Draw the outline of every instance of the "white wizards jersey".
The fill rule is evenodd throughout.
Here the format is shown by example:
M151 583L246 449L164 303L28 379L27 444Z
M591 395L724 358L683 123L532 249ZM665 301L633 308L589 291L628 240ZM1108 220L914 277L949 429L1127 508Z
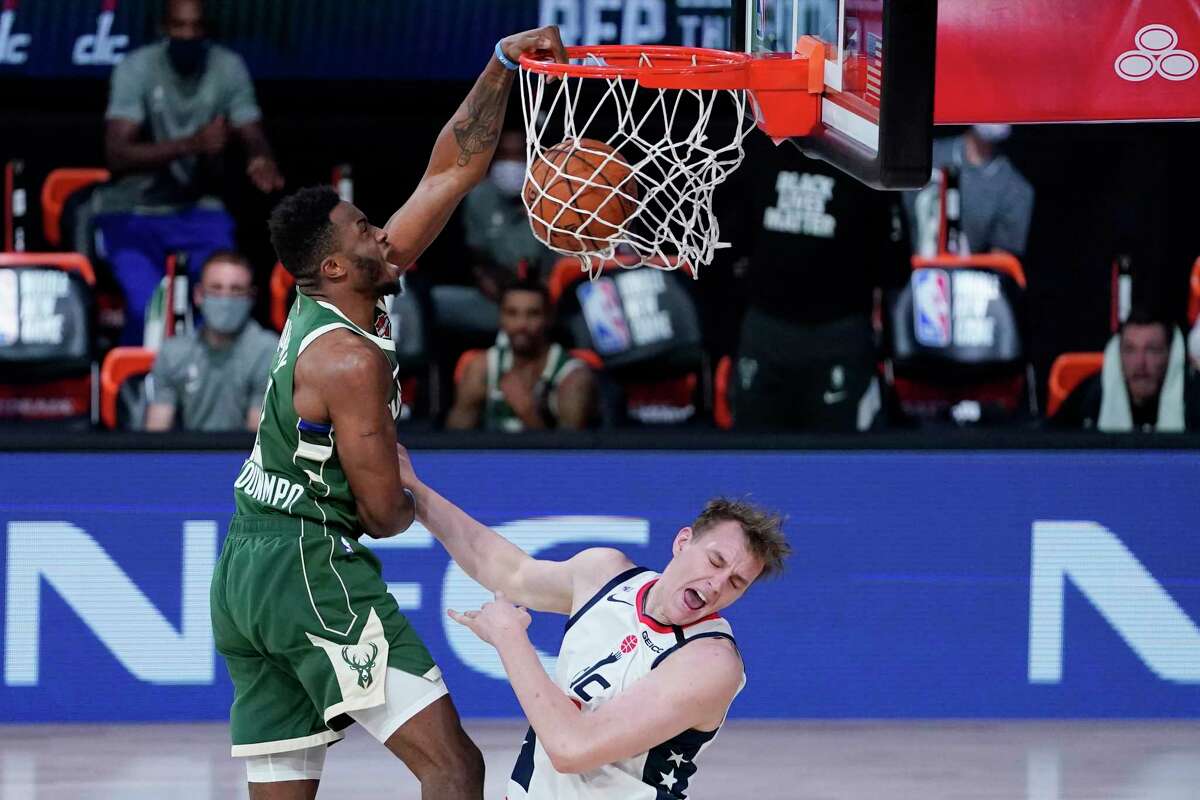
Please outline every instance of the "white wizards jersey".
M638 566L617 575L569 619L558 656L555 683L588 714L646 675L676 650L693 640L710 637L733 639L729 623L714 614L684 628L662 625L643 613L646 594L660 575ZM508 784L507 800L667 800L683 798L696 771L695 759L714 739L718 731L688 730L638 755L580 774L559 774L530 728Z

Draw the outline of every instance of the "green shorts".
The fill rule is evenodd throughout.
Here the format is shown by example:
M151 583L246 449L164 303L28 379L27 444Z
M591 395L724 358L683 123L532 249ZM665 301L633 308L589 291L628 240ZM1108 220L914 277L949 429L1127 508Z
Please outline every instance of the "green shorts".
M297 518L266 515L234 517L213 575L209 598L216 649L223 655L235 690L230 716L233 756L250 756L305 748L342 739L341 730L353 723L346 713L383 704L387 666L436 682L441 672L387 589L377 556L349 536Z

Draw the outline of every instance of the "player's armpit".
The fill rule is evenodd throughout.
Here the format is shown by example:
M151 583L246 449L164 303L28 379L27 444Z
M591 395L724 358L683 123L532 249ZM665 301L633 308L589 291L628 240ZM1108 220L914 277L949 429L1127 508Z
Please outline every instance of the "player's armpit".
M658 667L591 713L583 714L565 731L535 731L559 772L580 773L641 753L689 729L713 730L721 723L742 681L743 669L740 657L732 643L725 638L711 637L689 642L661 662Z
M388 410L392 379L386 360L376 347L358 335L345 331L331 331L320 338L301 354L297 362L293 402L299 415L310 422L330 422L335 432L335 449L356 501L359 520L365 532L376 538L391 536L406 529L412 523L413 509L403 492L396 456L394 423Z

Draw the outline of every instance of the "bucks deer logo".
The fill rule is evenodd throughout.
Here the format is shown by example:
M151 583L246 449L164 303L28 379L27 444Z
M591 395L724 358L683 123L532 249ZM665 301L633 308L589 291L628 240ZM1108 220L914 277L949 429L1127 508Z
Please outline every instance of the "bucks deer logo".
M369 657L365 657L360 661L358 657L362 651L351 654L349 646L343 647L341 651L342 658L348 666L357 672L358 676L357 683L360 688L367 688L373 683L371 672L375 664L379 649L375 643L369 643L371 652Z

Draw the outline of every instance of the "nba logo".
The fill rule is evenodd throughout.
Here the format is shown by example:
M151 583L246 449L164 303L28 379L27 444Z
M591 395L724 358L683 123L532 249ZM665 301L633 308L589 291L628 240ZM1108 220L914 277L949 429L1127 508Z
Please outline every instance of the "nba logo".
M611 278L603 277L593 282L580 284L576 291L596 351L602 354L611 354L627 350L631 344L631 337L616 287Z
M950 278L946 271L937 269L921 269L915 271L911 279L915 333L918 344L929 347L948 347L951 343L951 319Z

